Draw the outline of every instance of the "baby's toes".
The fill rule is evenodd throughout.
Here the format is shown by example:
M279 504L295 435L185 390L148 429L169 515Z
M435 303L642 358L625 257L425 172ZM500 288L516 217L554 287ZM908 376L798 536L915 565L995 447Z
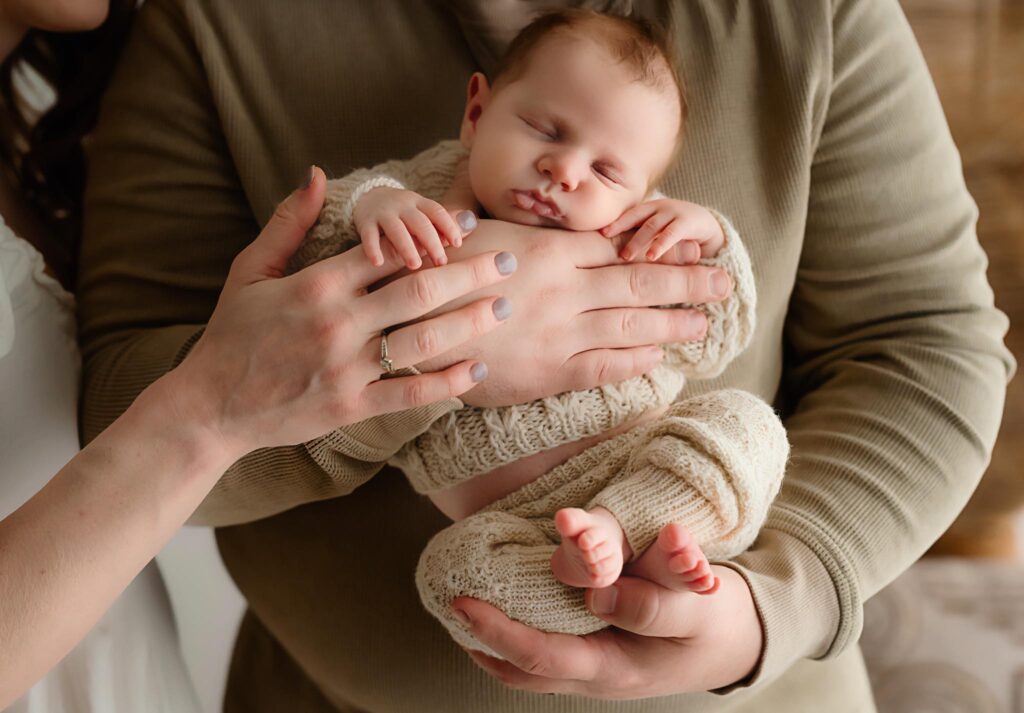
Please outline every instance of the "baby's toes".
M591 579L591 587L601 588L611 585L617 580L621 570L621 565L619 565L614 557L606 557L606 558L589 566L588 568Z

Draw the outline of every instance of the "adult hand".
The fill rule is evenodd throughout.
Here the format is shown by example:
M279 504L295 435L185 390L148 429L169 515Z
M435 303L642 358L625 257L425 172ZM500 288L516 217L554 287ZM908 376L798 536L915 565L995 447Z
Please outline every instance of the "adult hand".
M367 287L403 267L397 252L387 249L385 265L373 266L359 247L284 277L289 259L317 218L324 200L326 176L316 168L308 184L283 201L258 238L235 258L217 305L204 332L180 366L169 374L182 416L207 426L214 440L241 455L257 447L303 442L340 426L386 412L412 408L463 393L485 377L488 369L477 360L457 360L437 373L381 380L381 330L415 319L452 300L503 280L495 252L483 251L460 263L407 275L368 295ZM494 295L475 297L448 313L388 333L388 348L395 368L404 368L435 356L498 325ZM515 264L508 254L498 262Z
M526 402L565 391L582 390L636 376L652 369L662 358L658 344L690 341L704 337L707 321L701 312L691 309L645 309L655 305L708 303L726 298L732 285L723 270L697 265L676 266L667 264L623 263L616 253L620 244L595 232L576 233L484 220L458 250L448 250L451 263L489 251L508 249L519 259L517 273L500 287L516 308L502 331L475 339L439 358L419 364L425 370L443 368L460 359L473 358L488 362L489 379L462 397L465 403L480 406L499 406ZM494 288L454 301L455 305L495 292Z
M505 661L477 652L468 652L478 665L510 687L537 692L571 694L606 699L633 699L710 690L734 683L750 675L759 660L764 640L760 623L747 583L734 569L716 565L712 567L722 584L712 596L670 591L647 580L623 576L610 588L586 591L586 606L613 627L582 637L541 632L514 621L484 602L467 598L454 599L453 607L467 615L473 636L503 657Z

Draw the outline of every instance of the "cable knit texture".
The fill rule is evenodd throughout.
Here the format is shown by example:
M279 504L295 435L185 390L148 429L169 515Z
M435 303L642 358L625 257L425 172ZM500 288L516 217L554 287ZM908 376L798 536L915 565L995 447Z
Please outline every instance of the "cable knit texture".
M654 542L661 527L670 522L684 522L710 559L726 559L743 551L752 543L781 484L789 452L785 431L770 405L741 390L721 390L675 403L663 417L596 445L479 512L442 530L427 544L418 564L416 582L424 606L447 627L459 645L489 652L451 616L449 604L457 596L471 596L493 604L514 619L541 630L585 635L608 625L585 609L582 589L566 586L552 576L550 560L560 540L552 518L559 508L606 506L623 524L634 552L639 554Z
M725 217L715 212L727 239L718 255L701 263L718 266L731 275L735 286L732 295L723 302L697 306L707 314L708 330L705 339L697 342L664 345L665 360L646 375L580 392L569 392L519 405L496 408L468 407L448 412L388 460L403 470L418 493L427 493L443 489L538 452L605 432L654 408L671 404L688 378L712 378L719 375L731 360L747 346L755 328L756 292L749 258L734 228ZM407 188L433 200L440 200L453 180L458 162L467 154L458 141L450 140L438 143L409 160L393 160L328 182L327 196L319 219L294 257L291 266L292 271L345 250L360 240L351 219L356 199L377 186Z

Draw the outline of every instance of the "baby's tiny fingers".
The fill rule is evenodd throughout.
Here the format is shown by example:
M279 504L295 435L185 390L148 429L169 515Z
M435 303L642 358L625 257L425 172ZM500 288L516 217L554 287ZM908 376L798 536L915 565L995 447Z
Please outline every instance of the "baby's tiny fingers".
M632 260L636 255L645 254L656 235L672 220L671 216L659 213L647 219L637 231L632 239L623 249L621 255L624 260Z
M380 244L380 232L377 224L371 224L361 227L359 232L364 251L371 263L378 267L384 265L384 259Z
M417 242L427 253L435 266L447 264L447 258L440 238L436 229L427 216L419 210L412 210L403 216L405 223Z
M419 268L422 264L418 250L405 224L398 217L389 217L382 222L382 227L389 241L403 259L408 268L414 270Z
M610 237L635 227L652 216L657 212L657 207L651 203L641 203L626 211L606 227L602 228L600 232L606 237Z

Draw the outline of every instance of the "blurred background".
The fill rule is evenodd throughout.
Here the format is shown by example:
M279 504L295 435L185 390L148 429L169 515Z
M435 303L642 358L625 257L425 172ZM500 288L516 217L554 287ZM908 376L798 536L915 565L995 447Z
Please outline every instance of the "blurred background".
M1017 377L1009 386L1004 420L991 465L973 499L955 524L920 562L868 603L863 643L880 713L1024 713L1024 524L1024 378ZM990 258L989 276L998 306L1011 318L1008 347L1024 363L1024 0L901 0L932 73L955 140L961 151L966 182L980 208L979 237ZM186 527L158 557L174 604L183 647L204 708L211 713L219 710L233 637L244 603L221 566L210 530Z
M864 631L862 642L880 713L1024 713L1024 421L1024 380L1019 376L1009 384L1003 423L990 466L976 493L957 521L922 560L867 604ZM1024 0L900 0L932 72L953 136L961 152L966 183L981 211L977 234L990 259L989 274L997 306L1009 316L1011 324L1006 343L1018 360L1024 364Z

